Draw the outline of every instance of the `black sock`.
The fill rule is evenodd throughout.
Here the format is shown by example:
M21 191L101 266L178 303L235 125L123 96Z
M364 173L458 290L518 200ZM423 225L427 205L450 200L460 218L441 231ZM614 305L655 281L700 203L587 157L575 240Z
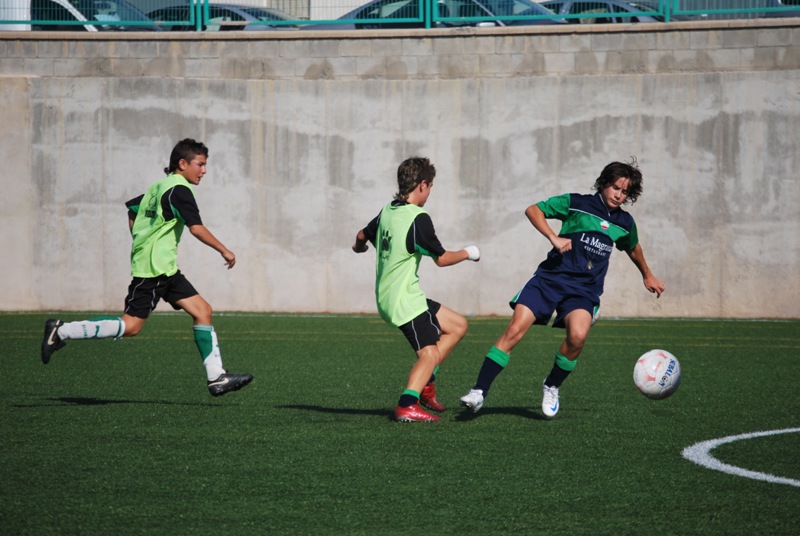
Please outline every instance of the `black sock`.
M486 357L480 370L476 384L473 389L479 389L483 392L483 396L486 396L493 382L496 378L505 368L492 359Z
M415 404L419 402L419 398L414 396L410 394L403 393L399 399L398 406L403 407L408 407Z
M561 368L557 365L554 365L544 383L546 386L559 388L564 381L570 373L570 371L567 371Z

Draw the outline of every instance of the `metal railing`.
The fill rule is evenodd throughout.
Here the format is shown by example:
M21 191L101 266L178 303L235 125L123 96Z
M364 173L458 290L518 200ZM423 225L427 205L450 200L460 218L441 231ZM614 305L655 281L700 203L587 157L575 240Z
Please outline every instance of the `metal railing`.
M698 18L702 20L774 17L800 17L800 0L670 0L667 14L677 17L690 18Z
M733 18L800 16L800 0L542 0L361 0L0 0L0 30L159 31L204 31L349 28L361 29L454 27L463 26L507 26L543 24L642 22L667 22L679 20L707 20Z

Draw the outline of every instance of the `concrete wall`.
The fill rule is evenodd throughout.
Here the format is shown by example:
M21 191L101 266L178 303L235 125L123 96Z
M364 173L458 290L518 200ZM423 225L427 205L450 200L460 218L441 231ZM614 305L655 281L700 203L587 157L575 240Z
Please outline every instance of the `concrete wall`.
M624 254L614 253L602 309L607 316L800 317L800 26L780 21L549 28L446 31L279 32L205 36L0 34L0 115L2 175L0 310L120 310L129 280L129 238L124 203L161 176L172 146L180 137L196 137L210 146L209 172L196 192L204 222L239 257L236 268L227 272L219 255L186 234L181 245L180 267L217 311L373 312L374 252L356 256L350 249L355 234L394 194L396 166L408 155L429 155L438 168L436 187L427 207L448 250L476 242L483 251L482 261L441 269L425 258L420 273L428 295L466 314L508 314L507 300L521 287L548 249L548 243L529 224L522 213L529 204L563 192L587 192L605 163L636 155L645 176L645 193L633 207L647 259L668 290L658 301L644 289L637 271Z

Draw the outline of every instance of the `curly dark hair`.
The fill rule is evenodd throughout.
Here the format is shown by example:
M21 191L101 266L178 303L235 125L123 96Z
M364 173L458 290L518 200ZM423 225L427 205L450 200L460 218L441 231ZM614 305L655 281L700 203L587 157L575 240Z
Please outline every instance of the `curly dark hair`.
M615 183L618 179L623 178L629 179L628 195L625 203L635 203L638 198L642 193L643 189L643 179L641 171L639 170L636 158L632 156L629 162L613 162L605 166L600 175L596 180L594 184L594 190L598 192Z
M393 198L399 201L406 201L409 195L421 182L432 183L436 174L436 170L427 157L412 157L403 161L398 168L397 173L398 191Z

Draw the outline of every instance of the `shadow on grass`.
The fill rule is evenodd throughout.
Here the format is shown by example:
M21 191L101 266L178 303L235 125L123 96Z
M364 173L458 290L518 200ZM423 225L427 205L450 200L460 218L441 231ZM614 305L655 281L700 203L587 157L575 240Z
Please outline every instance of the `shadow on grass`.
M498 415L507 415L516 416L528 419L545 421L549 420L539 413L532 410L526 407L492 407L488 408L483 408L476 413L464 408L454 419L458 421L467 422L476 420L485 416Z
M316 405L289 404L291 405L282 405L274 406L278 409L293 409L307 411L312 411L321 413L325 413L349 415L373 415L385 417L389 419L393 419L393 412L385 409L366 409L344 408L325 407Z
M483 416L492 415L508 415L517 416L528 419L539 420L548 420L544 416L525 407L495 407L481 410L479 413L474 413L468 410L463 410L455 416L455 421L473 421ZM316 405L310 405L295 404L291 405L280 405L275 407L278 409L291 409L324 413L348 415L371 415L382 416L393 421L393 412L385 409L366 409L344 408L327 407Z
M17 404L13 406L19 408L30 407L53 406L63 406L67 405L84 406L123 405L166 405L189 406L201 406L214 407L218 404L204 403L194 403L178 402L163 400L129 400L125 399L117 400L103 399L87 397L59 397L46 399L49 403L27 404Z

